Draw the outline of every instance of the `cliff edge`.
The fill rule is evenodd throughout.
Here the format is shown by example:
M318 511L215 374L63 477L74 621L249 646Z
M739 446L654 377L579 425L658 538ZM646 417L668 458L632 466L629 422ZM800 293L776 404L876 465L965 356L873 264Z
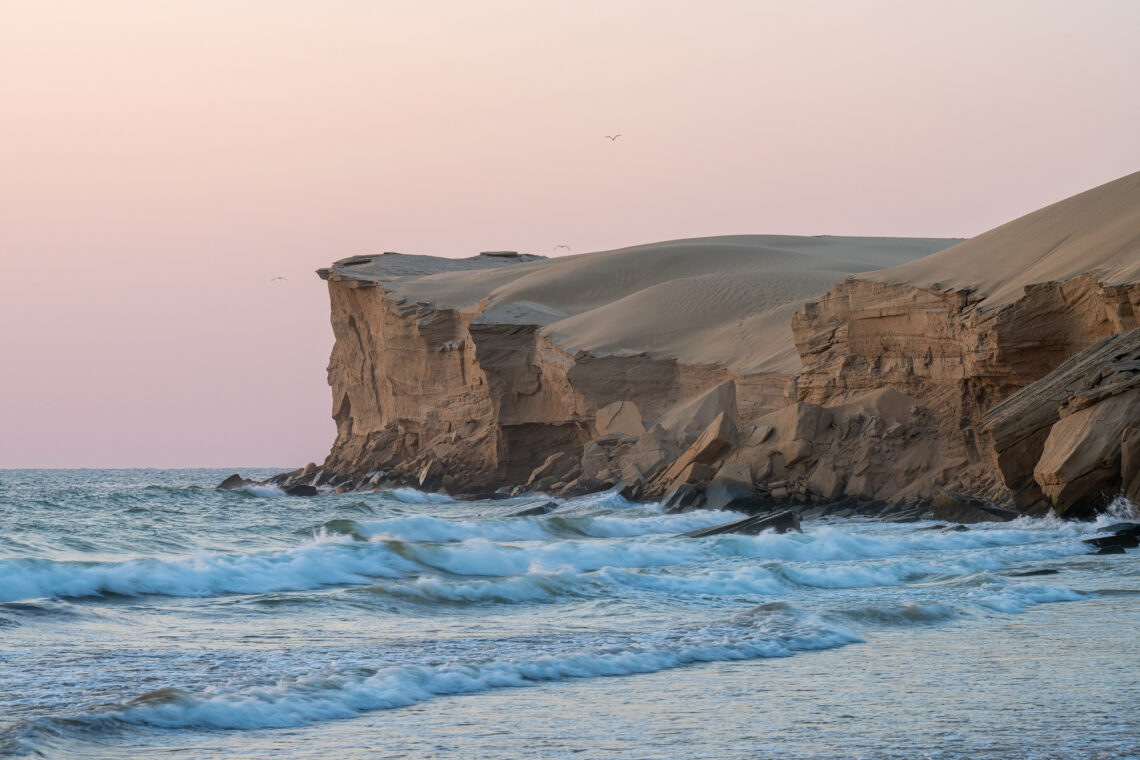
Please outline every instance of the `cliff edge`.
M340 260L319 274L328 281L336 341L328 369L338 436L324 465L305 474L313 483L358 488L399 481L474 496L509 487L570 494L621 484L631 496L667 500L672 508L703 506L741 508L811 502L907 505L1008 503L1028 513L1062 505L1056 494L1074 492L1034 474L1050 429L1042 428L1005 446L986 416L1000 401L1028 388L1098 341L1140 327L1140 174L1134 174L1035 212L970 240L768 236L746 235L683 240L552 259L501 251L459 260L391 253ZM1064 508L1075 514L1101 506L1087 489Z

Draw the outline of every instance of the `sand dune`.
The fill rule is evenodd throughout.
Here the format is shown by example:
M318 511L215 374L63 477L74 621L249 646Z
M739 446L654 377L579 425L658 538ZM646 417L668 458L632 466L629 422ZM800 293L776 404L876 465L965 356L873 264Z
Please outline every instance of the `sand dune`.
M971 289L981 299L978 307L989 310L1001 308L1020 298L1026 285L1067 280L1089 272L1105 284L1118 284L1140 280L1140 171L1055 203L940 252L912 262L861 276L867 279L943 289Z
M342 276L383 281L386 290L411 301L480 312L479 322L537 324L568 351L586 350L601 355L642 352L692 363L717 363L740 372L768 371L797 372L799 365L790 330L791 315L801 303L818 297L847 276L911 261L959 242L953 239L814 237L739 235L671 241L553 259L518 261L492 257L458 260L389 255L333 267Z

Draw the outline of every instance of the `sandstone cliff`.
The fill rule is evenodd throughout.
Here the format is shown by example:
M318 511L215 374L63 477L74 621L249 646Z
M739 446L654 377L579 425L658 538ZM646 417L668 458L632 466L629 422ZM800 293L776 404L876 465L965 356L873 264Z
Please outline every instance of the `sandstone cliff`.
M667 499L672 507L712 506L734 508L809 502L927 505L952 493L953 510L999 515L984 502L1014 503L1025 512L1057 507L1079 513L1102 503L1067 483L1080 468L1066 461L1061 443L1046 444L1059 423L1006 439L985 415L998 402L1028 387L1089 346L1140 324L1140 173L1063 201L965 242L915 239L742 236L679 241L550 260L501 252L460 260L390 254L342 259L327 270L336 342L328 369L338 433L331 454L311 482L357 487L406 481L455 493L483 494L505 485L566 494L623 483L635 497ZM1077 419L1068 426L1098 426L1105 411ZM1131 409L1134 394L1113 402ZM1055 439L1080 440L1072 430Z
M1045 494L1029 470L1006 466L1006 460L1018 457L1036 462L1047 429L1013 447L996 448L979 424L992 405L1042 378L1072 356L1103 339L1140 325L1140 172L1117 180L1040 210L922 260L849 279L798 312L792 325L803 362L798 394L802 401L831 405L874 389L893 388L911 397L925 414L917 438L932 447L931 463L953 463L955 471L915 480L909 487L925 497L947 489L996 500L1010 500L1027 513L1071 506Z
M624 481L641 484L647 494L663 490L652 480L694 442L718 414L725 413L734 427L795 401L799 362L789 324L797 306L850 274L917 258L957 242L948 240L765 236L737 236L672 242L550 260L500 253L459 260L391 254L342 260L320 274L329 281L335 343L329 367L338 434L323 473L357 477L371 473L467 493L482 493L507 484L532 484L548 490L584 490Z

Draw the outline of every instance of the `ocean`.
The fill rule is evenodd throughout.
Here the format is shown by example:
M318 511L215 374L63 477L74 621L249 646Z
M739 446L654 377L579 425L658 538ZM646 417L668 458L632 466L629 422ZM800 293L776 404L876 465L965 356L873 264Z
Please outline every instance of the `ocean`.
M1029 518L950 531L930 522L897 524L864 519L807 520L803 534L685 538L676 534L738 518L729 513L662 514L660 506L629 503L613 492L560 501L554 513L532 517L504 516L534 498L464 502L408 489L296 499L264 487L225 493L212 487L234 470L1 470L0 495L0 755L22 757L169 758L1140 758L1140 552L1092 557L1083 542L1105 524Z

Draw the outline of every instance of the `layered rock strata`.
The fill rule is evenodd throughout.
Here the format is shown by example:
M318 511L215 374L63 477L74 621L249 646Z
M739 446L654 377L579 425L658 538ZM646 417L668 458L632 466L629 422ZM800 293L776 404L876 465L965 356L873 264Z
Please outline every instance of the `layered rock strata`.
M1028 511L1048 505L1063 515L1086 516L1111 502L1120 493L1135 503L1140 503L1140 328L1106 339L1074 356L1044 377L994 406L985 416L982 427L992 440L1002 478L1012 487L1019 506Z
M968 241L748 236L681 241L552 260L501 252L460 260L390 254L341 260L327 270L336 342L328 369L338 436L324 466L289 480L354 489L402 482L475 496L507 488L571 494L620 484L629 497L663 499L672 510L704 506L748 511L796 503L893 512L896 518L1008 519L1003 503L1031 513L1053 508L1077 515L1097 509L1112 488L1128 490L1138 464L1132 424L1136 393L1113 392L1082 410L1066 395L1077 370L1065 362L1106 338L1140 327L1140 173L1055 204ZM1120 439L1119 463L1083 462L1073 453L1100 439ZM1076 383L1116 382L1130 369L1115 358L1111 375L1081 374Z

